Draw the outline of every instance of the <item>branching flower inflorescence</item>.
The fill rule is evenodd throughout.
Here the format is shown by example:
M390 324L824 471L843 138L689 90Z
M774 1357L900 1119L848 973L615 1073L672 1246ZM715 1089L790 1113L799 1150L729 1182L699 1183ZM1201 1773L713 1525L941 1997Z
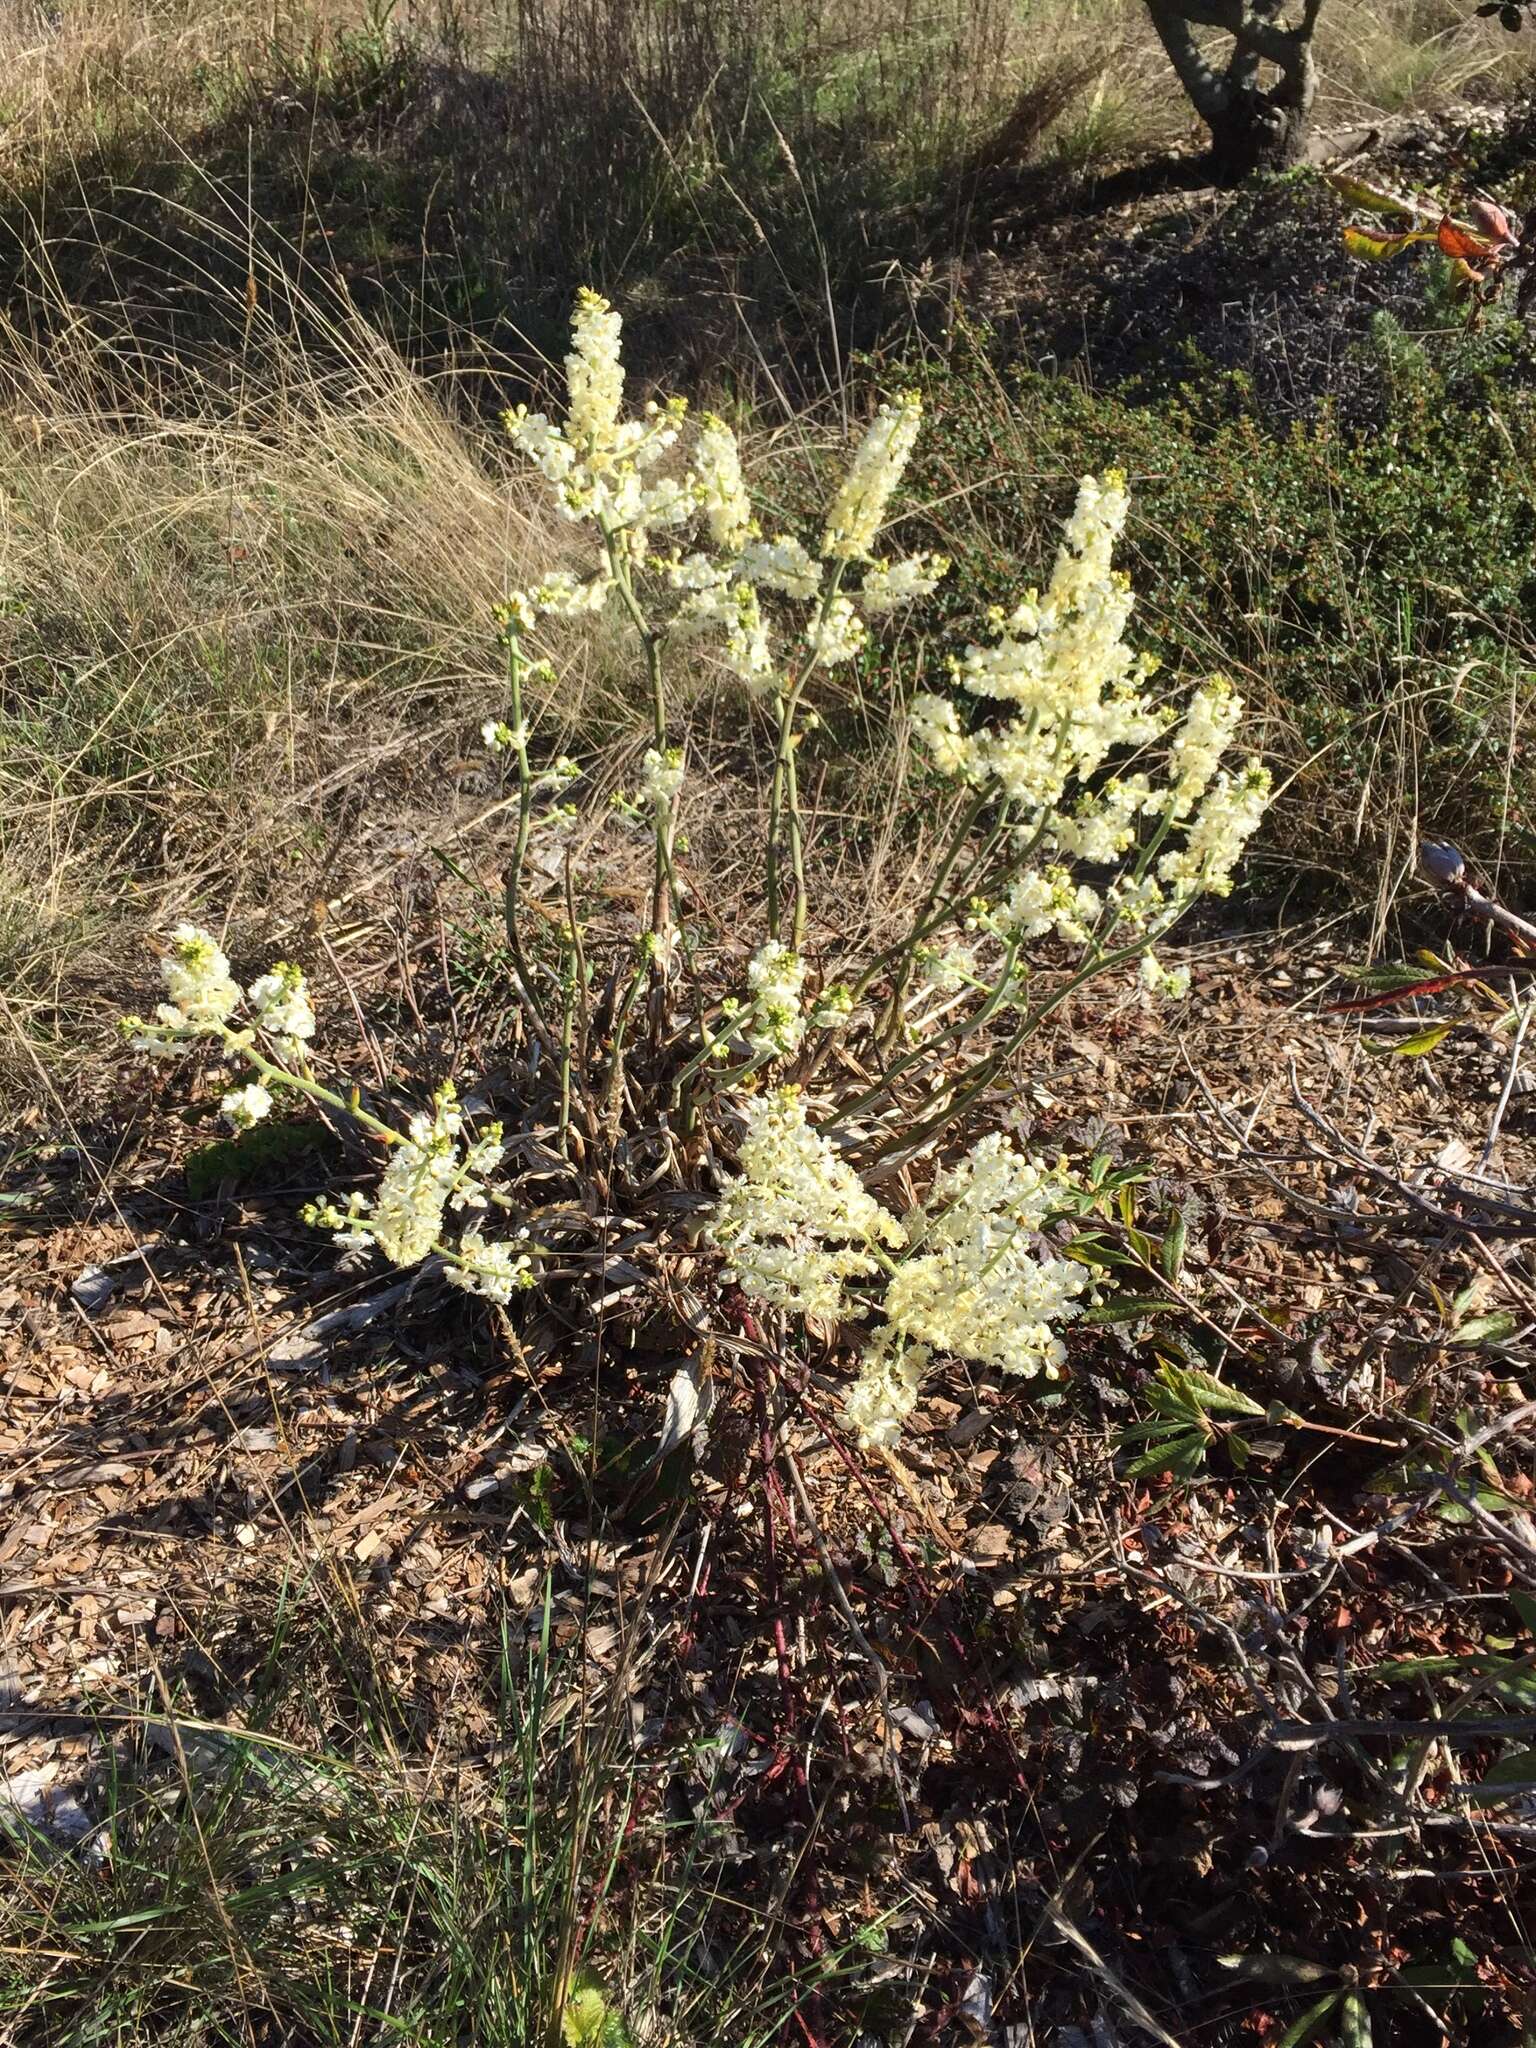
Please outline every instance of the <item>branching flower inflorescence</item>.
M319 1083L308 1058L316 1021L306 979L298 967L281 961L242 991L216 938L196 926L182 923L172 933L160 966L166 995L150 1023L134 1015L123 1019L122 1031L131 1048L165 1058L207 1047L251 1069L250 1077L223 1093L220 1110L237 1130L249 1130L268 1116L283 1093L305 1096L355 1119L393 1149L374 1196L354 1192L342 1206L327 1200L309 1206L305 1220L332 1232L341 1248L379 1248L394 1264L411 1268L436 1253L454 1284L504 1302L516 1286L533 1285L533 1261L526 1253L486 1242L477 1223L456 1245L443 1239L447 1211L483 1212L492 1199L485 1185L503 1157L501 1126L492 1124L474 1140L465 1140L463 1115L451 1085L438 1090L431 1114L417 1113L404 1135Z
M505 881L507 951L529 1038L560 1088L556 1134L572 1162L631 1104L628 1033L644 1020L645 1121L686 1140L668 1159L726 1157L701 1234L736 1287L771 1314L810 1320L826 1338L867 1326L844 1415L863 1446L892 1449L939 1354L1012 1376L1059 1376L1067 1356L1060 1331L1083 1312L1095 1279L1052 1240L1053 1219L1092 1198L1063 1161L1035 1158L986 1125L989 1090L1033 1031L1092 976L1127 967L1145 1001L1187 997L1188 968L1165 966L1153 948L1200 894L1223 895L1270 796L1262 762L1226 767L1243 702L1222 677L1196 687L1182 710L1153 687L1158 664L1127 641L1134 593L1112 558L1129 510L1123 477L1082 478L1047 587L998 608L950 668L951 690L913 695L904 715L952 816L905 937L824 979L812 947L798 766L805 690L822 671L855 663L896 613L931 596L951 564L932 550L891 557L876 552L922 422L913 392L880 406L851 456L814 549L790 532L762 532L732 427L705 413L682 461L686 406L675 400L625 418L620 316L587 291L574 316L563 420L520 407L506 417L510 436L593 547L587 566L557 569L500 603L510 701L482 736L518 778L518 836ZM246 1129L296 1091L359 1123L389 1150L377 1187L308 1211L346 1249L374 1249L402 1268L437 1259L451 1283L500 1304L539 1279L541 1253L528 1234L486 1236L490 1213L519 1209L496 1124L472 1136L451 1087L398 1131L316 1080L308 1060L315 1013L300 970L281 963L242 991L212 936L188 924L173 932L155 1018L126 1020L131 1044L159 1055L206 1045L249 1070L223 1094L223 1113ZM569 867L553 965L525 950L521 889L537 797L566 791L582 770L565 756L537 767L530 689L555 674L528 646L546 620L588 620L620 612L645 658L651 731L624 814L649 825L654 851L651 903L605 1038L587 1038L591 974ZM764 849L764 930L742 972L714 974L676 873L679 809L689 788L682 740L671 730L665 659L686 639L773 709L776 731ZM906 1166L901 1214L869 1191ZM671 1001L683 960L700 976L691 1006ZM557 803L542 818L567 836L577 810Z

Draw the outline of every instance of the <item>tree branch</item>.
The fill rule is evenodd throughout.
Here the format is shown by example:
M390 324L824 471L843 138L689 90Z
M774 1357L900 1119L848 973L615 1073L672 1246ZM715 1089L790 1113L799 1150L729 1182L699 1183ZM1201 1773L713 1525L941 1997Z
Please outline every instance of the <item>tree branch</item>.
M1171 0L1148 0L1148 7L1156 33L1173 68L1196 111L1207 124L1220 117L1229 103L1229 82L1207 61L1191 32L1189 12L1181 5L1171 4Z
M1289 73L1297 68L1306 51L1322 0L1309 0L1301 29L1285 29L1245 0L1178 0L1178 13L1188 23L1216 28L1230 34L1241 48Z

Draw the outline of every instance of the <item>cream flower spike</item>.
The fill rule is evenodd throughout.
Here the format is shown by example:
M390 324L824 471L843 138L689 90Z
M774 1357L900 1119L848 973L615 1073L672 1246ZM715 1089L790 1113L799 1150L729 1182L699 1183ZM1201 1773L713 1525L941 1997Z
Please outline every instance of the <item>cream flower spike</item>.
M861 560L869 558L885 519L889 503L910 458L921 424L922 409L920 396L909 392L896 401L882 404L858 448L829 513L821 543L821 555L834 559Z

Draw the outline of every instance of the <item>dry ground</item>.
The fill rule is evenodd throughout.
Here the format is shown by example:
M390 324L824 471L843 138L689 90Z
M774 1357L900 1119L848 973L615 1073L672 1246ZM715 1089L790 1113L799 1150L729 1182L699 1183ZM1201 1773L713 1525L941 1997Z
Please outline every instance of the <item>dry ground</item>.
M1392 1028L1338 1015L1338 932L1217 933L1191 948L1195 997L1182 1018L1102 994L1069 1012L1010 1092L1011 1114L1032 1142L1148 1163L1136 1220L1156 1234L1176 1206L1188 1224L1177 1316L1073 1333L1070 1382L1046 1399L950 1366L893 1465L858 1458L825 1429L840 1370L831 1355L795 1362L733 1332L680 1221L638 1216L621 1252L513 1318L480 1316L430 1281L344 1267L295 1217L300 1199L348 1172L325 1133L243 1180L206 1150L211 1110L122 1083L82 1120L40 1102L4 1171L0 1281L4 1771L45 1824L91 1826L107 1765L246 1724L277 1634L316 1696L261 1719L264 1738L344 1748L351 1716L328 1643L365 1641L369 1681L389 1696L398 1760L431 1800L490 1801L502 1736L481 1684L508 1623L567 1650L580 1714L601 1722L619 1698L641 1792L599 1929L651 1869L661 1828L731 1928L768 1914L794 1971L878 1928L851 1981L805 2007L813 2035L1017 2027L1020 2042L1273 2041L1308 2000L1360 1984L1382 2042L1435 2042L1444 1985L1471 1983L1445 2038L1514 2043L1532 1992L1530 1798L1489 1782L1531 1729L1532 1460L1530 1224L1478 1206L1529 1184L1536 1130L1525 1068L1482 1158L1510 1057L1470 1016L1433 1061L1371 1051ZM515 1085L499 1056L494 997L448 975L446 934L474 923L477 896L409 857L373 885L360 848L356 897L299 942L336 1038L363 1021L351 1063L384 1076L451 1044L493 1104ZM1112 1451L1175 1327L1259 1405L1245 1461L1218 1445L1193 1485L1129 1478ZM671 1376L690 1360L714 1399L706 1430L660 1464L649 1462ZM495 874L497 820L439 835L463 875ZM1479 1342L1451 1328L1507 1309Z

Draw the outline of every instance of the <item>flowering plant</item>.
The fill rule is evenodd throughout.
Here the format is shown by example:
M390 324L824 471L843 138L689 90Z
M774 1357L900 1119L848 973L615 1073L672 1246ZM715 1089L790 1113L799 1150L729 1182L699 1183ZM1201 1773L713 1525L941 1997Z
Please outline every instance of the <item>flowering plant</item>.
M683 1198L750 1318L787 1317L860 1354L845 1416L865 1447L892 1446L936 1354L1018 1375L1058 1375L1066 1359L1060 1329L1084 1311L1093 1276L1052 1242L1050 1224L1092 1199L1064 1161L1030 1157L1001 1131L991 1091L1031 1034L1094 976L1124 970L1146 998L1185 998L1189 972L1162 964L1155 947L1200 895L1224 895L1270 795L1260 761L1225 766L1244 707L1219 676L1178 702L1154 690L1155 662L1127 642L1134 595L1112 558L1129 509L1123 477L1083 478L1047 585L994 610L950 667L950 690L917 694L903 710L948 815L948 831L911 912L883 946L850 947L816 929L797 774L808 692L824 673L855 662L889 618L931 594L950 565L935 553L876 553L922 420L915 393L881 404L854 452L815 543L759 525L733 429L706 414L681 457L687 408L676 400L626 418L618 314L587 292L575 311L563 420L518 407L506 424L567 520L591 537L590 562L508 595L498 611L507 656L507 714L482 730L516 775L517 825L503 890L506 944L532 1076L555 1076L551 1155L577 1191L599 1152L609 1160L596 1210L664 1188ZM301 974L281 965L242 992L212 937L182 926L165 961L167 1000L152 1023L128 1020L133 1045L160 1054L208 1041L248 1074L223 1097L230 1119L248 1125L293 1090L361 1123L389 1152L377 1189L309 1212L344 1248L375 1248L400 1267L435 1258L454 1283L503 1305L548 1270L549 1242L582 1205L531 1207L500 1124L471 1135L451 1088L399 1129L317 1080L308 1061L315 1020ZM601 974L568 859L560 908L529 937L530 847L536 830L569 836L581 766L564 757L540 766L534 691L552 681L544 622L591 619L608 610L625 620L643 661L651 731L626 814L646 827L652 865L646 917ZM708 943L676 869L689 762L666 689L669 664L682 648L717 663L772 711L775 739L762 844L761 922L749 957L734 964Z

